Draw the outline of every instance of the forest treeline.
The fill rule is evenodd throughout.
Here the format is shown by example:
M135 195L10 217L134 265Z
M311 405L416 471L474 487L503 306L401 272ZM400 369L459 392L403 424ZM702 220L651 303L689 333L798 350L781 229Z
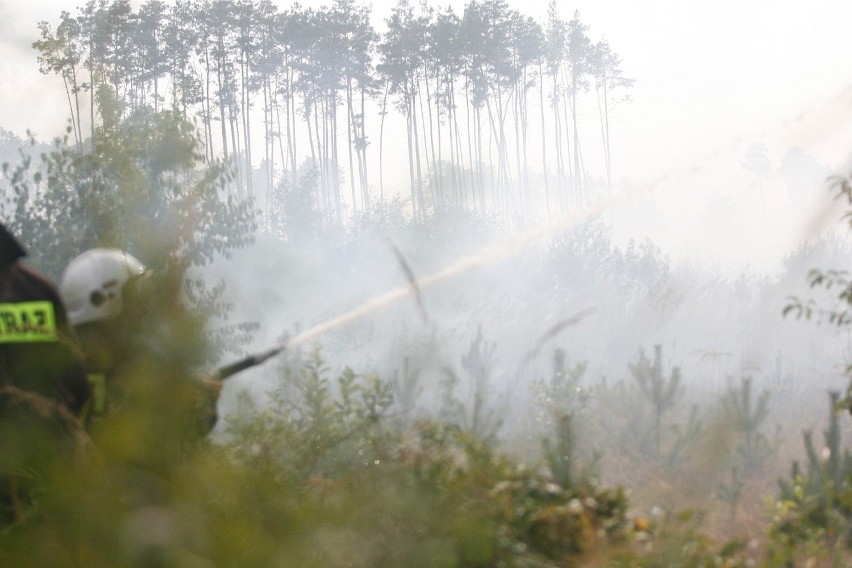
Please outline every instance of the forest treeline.
M65 85L74 141L80 152L103 120L102 101L118 101L127 115L140 107L175 111L198 126L208 162L223 157L239 166L234 191L268 200L271 188L298 184L297 172L315 172L317 205L333 219L341 219L345 211L366 213L400 189L387 187L383 173L391 159L400 162L406 151L412 217L420 220L445 207L459 207L526 217L534 211L551 215L582 206L590 196L585 157L595 152L605 166L605 183L612 186L610 126L613 105L624 100L633 81L622 74L620 58L604 39L593 42L578 12L566 21L553 0L545 22L539 22L510 7L504 0L470 0L461 13L400 0L386 17L381 34L371 22L371 7L361 0L337 0L316 10L295 4L283 10L269 0L147 0L135 11L129 0L91 0L73 14L63 10L56 26L41 21L36 48L41 72L60 75ZM398 135L389 144L385 119L394 114L405 122L405 150ZM582 139L584 109L599 126L599 135Z

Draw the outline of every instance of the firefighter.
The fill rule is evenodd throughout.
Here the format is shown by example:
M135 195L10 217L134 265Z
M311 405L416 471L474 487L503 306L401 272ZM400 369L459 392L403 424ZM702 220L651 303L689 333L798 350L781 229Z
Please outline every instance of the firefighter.
M91 393L81 353L56 286L45 276L20 261L26 254L25 247L0 223L0 509L0 516L5 521L19 519L34 482L34 477L43 474L61 454L74 449L82 430L77 417Z
M114 376L122 365L132 359L135 321L141 314L133 314L139 308L129 301L126 307L125 296L134 289L146 275L147 269L140 261L130 254L117 249L97 248L85 252L74 258L65 269L60 282L60 291L70 319L85 354L93 395L86 413L97 416L105 413L108 399L106 380L108 376Z
M75 257L66 268L61 279L60 290L69 315L86 357L93 393L91 410L96 422L101 418L133 412L159 412L162 416L161 425L165 425L167 412L186 413L182 424L204 438L215 423L218 390L209 388L187 372L197 349L193 329L185 325L186 315L173 297L177 295L167 278L150 270L129 252L110 248L94 248Z

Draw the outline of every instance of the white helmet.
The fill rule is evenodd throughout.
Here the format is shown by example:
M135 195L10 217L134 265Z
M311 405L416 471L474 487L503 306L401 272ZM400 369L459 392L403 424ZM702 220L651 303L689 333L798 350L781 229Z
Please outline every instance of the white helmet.
M117 249L95 248L79 255L70 262L63 273L60 285L60 291L71 325L77 325L112 318L120 314L123 308L122 288L130 281L146 273L146 267L138 260L128 253Z

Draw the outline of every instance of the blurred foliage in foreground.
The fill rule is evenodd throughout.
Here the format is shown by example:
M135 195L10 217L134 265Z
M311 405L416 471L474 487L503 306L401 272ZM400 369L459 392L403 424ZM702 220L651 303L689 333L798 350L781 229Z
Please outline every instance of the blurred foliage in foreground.
M71 467L59 462L44 475L23 519L0 531L0 564L11 566L592 566L715 566L719 559L738 566L739 545L720 550L698 532L698 518L688 513L632 518L623 491L603 488L588 478L559 483L544 466L521 464L461 428L427 420L406 429L397 428L388 412L392 401L388 385L376 377L362 376L348 370L332 381L317 350L284 373L294 382L283 387L270 405L255 408L246 397L219 444L187 444L188 432L167 418L187 409L179 399L156 388L138 394L154 410L119 415L94 436L95 448Z

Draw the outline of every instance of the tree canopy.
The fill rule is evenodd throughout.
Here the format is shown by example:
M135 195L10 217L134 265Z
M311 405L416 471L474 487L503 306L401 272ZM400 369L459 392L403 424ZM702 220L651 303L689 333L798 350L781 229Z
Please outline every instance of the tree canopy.
M370 212L373 202L385 200L385 121L392 108L405 121L405 143L394 145L407 156L411 214L419 220L449 206L499 212L509 217L561 212L585 205L593 191L612 184L610 114L633 82L622 75L621 60L604 39L594 43L578 11L565 22L553 2L546 23L535 22L501 0L471 0L461 13L400 0L385 18L383 33L376 30L370 5L358 0L337 0L318 9L295 5L282 10L268 0L148 0L135 9L128 0L90 0L74 13L62 12L56 27L41 21L36 48L41 72L61 75L66 89L73 142L79 152L106 122L114 119L100 92L108 86L124 118L145 107L156 113L168 110L199 126L202 156L209 164L222 159L236 164L233 194L258 197L261 206L272 200L280 182L293 183L306 162L317 173L315 201L330 219L342 219L348 212ZM594 180L586 162L597 151L606 169ZM590 138L595 115L600 123L600 141ZM541 172L529 151L540 144ZM376 133L378 139L378 176L373 169ZM529 135L538 125L540 140ZM596 98L585 96L594 84Z

